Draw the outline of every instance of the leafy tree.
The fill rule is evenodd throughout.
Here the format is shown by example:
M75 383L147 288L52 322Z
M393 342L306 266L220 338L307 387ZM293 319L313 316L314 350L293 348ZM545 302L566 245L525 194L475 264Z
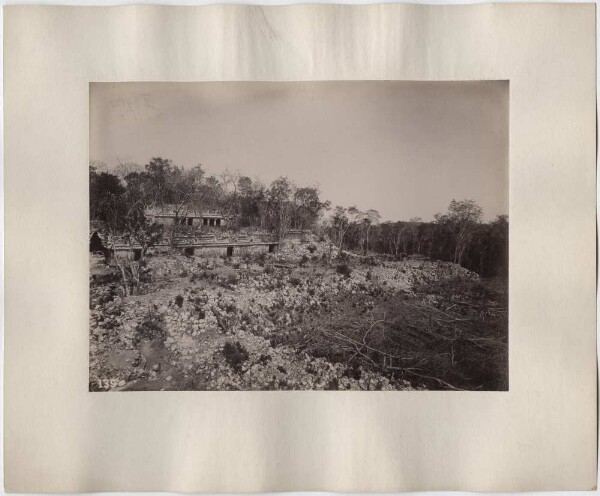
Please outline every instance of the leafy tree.
M91 217L101 222L109 235L109 241L114 260L121 274L123 294L128 295L137 293L140 283L140 270L143 265L148 249L159 241L162 234L162 227L149 222L145 215L145 211L153 197L149 194L143 179L140 173L131 173L127 176L129 180L126 186L122 185L118 177L108 173L97 174L92 166L90 172L90 191ZM122 243L129 247L125 255L119 252L116 247ZM137 249L140 256L135 256Z
M153 157L145 167L143 178L147 183L147 193L154 203L158 205L170 204L173 200L171 187L171 179L174 172L174 167L171 161L160 157Z
M450 231L453 232L455 239L455 248L453 260L454 263L461 264L466 251L481 220L483 212L474 200L467 200L457 201L453 199L450 204L446 214L436 216L436 222L443 225L447 226Z
M90 209L90 218L106 222L108 214L108 207L113 197L118 197L124 193L125 189L118 177L112 174L105 172L98 172L94 166L90 166L89 175Z
M358 237L360 245L364 254L367 254L369 249L369 235L373 226L377 224L381 217L377 210L371 209L364 211L359 210L356 206L352 206L348 210L352 217L356 235Z
M312 228L316 223L322 212L330 207L330 202L326 201L321 201L318 189L315 187L302 187L294 189L293 198L293 224L296 229L305 229Z
M289 230L291 217L291 205L290 200L293 186L287 177L280 177L272 182L267 193L267 199L269 208L271 224L276 232L279 241L283 240L287 231Z
M342 250L343 246L344 239L348 231L350 224L350 220L348 216L348 212L346 208L340 206L336 206L333 215L331 223L331 229L330 233L333 238L335 243L339 250Z

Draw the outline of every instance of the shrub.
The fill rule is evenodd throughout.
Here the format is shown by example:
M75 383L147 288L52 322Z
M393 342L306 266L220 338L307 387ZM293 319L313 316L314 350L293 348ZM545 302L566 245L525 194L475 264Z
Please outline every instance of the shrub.
M223 354L225 359L227 363L234 371L239 372L241 371L241 367L245 361L249 359L249 355L246 349L237 341L235 342L229 342L225 343L223 350Z
M237 311L237 307L235 303L229 302L231 303L227 303L224 308L228 313L233 313Z
M384 295L384 291L382 287L378 285L371 287L370 294L375 297L380 296Z
M309 260L308 256L305 254L303 254L301 259L299 263L300 266L305 266L306 264Z
M352 270L351 269L347 263L341 263L337 265L336 270L337 273L343 275L345 278L349 278L351 274Z
M292 284L294 286L299 286L301 283L302 282L300 278L296 276L292 276L290 279L290 284Z
M337 377L332 378L329 382L325 387L326 390L338 390L339 388L339 381Z
M315 245L311 243L307 247L308 251L312 254L316 251L317 248L316 245Z
M232 289L232 287L240 281L240 277L236 274L229 274L228 276L223 279L219 280L221 287L228 289Z
M340 262L346 262L349 260L349 256L346 252L342 251L340 251L337 256L337 260Z
M140 263L139 268L140 282L142 283L147 282L151 282L152 280L152 275L150 267L149 267L144 259Z
M268 363L272 358L268 355L266 354L262 354L258 360L257 363L264 365Z
M137 328L136 330L138 338L149 339L151 340L156 339L160 339L164 340L166 336L166 333L162 325L161 319L158 315L153 313L149 313L149 314L145 316L141 324Z
M179 295L177 295L174 301L176 305L180 308L182 307L184 300L183 296Z

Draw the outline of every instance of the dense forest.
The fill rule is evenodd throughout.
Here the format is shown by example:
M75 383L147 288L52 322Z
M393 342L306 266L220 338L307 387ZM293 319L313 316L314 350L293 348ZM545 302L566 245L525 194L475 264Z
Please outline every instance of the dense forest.
M482 222L483 210L472 200L452 200L446 213L436 215L433 222L424 222L419 218L407 221L387 222L379 223L379 214L373 210L363 212L353 207L347 209L337 206L331 219L326 223L327 231L339 247L345 247L365 253L372 252L397 256L419 254L435 259L454 262L485 277L496 276L506 276L508 272L508 216L498 216L494 221L487 223Z
M200 164L188 170L175 166L171 161L156 157L143 168L133 164L122 164L109 172L100 164L90 164L90 218L105 222L117 231L126 231L139 224L144 213L149 208L164 205L171 205L176 215L184 217L190 210L200 211L217 210L231 218L230 227L236 229L250 227L273 231L282 239L290 229L305 230L315 228L321 216L330 206L329 202L321 200L318 188L311 186L298 186L285 177L278 178L267 187L259 181L246 176L226 171L219 176L208 175Z
M90 163L90 220L102 223L110 233L133 238L147 249L164 234L158 226L149 224L145 214L149 208L165 205L171 205L177 215L185 216L189 210L217 210L229 217L231 229L253 228L272 231L281 241L291 229L312 230L318 235L333 242L340 249L351 250L364 255L376 253L396 257L418 254L435 259L454 262L485 277L506 276L508 271L508 217L500 216L490 222L483 222L483 210L472 200L450 201L447 212L437 214L432 222L427 222L414 218L407 221L381 222L379 211L372 209L363 211L355 207L331 206L330 202L321 198L321 194L317 186L298 186L286 177L280 177L267 186L258 180L240 174L227 171L218 176L208 174L201 165L188 169L176 166L169 160L156 157L143 167L136 164L120 164L110 170L102 163ZM175 240L178 228L176 222L168 235Z

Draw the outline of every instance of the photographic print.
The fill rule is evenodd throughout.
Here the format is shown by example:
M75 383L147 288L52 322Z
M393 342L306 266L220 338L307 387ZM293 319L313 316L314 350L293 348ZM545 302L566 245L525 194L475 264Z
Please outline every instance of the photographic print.
M474 81L462 82L342 81L312 82L90 83L89 242L90 272L89 391L328 390L399 391L431 390L508 391L508 179L509 81Z

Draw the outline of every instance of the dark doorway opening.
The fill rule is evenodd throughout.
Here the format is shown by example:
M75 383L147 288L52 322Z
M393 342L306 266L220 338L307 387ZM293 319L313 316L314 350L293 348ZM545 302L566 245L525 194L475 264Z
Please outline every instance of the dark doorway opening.
M193 256L195 252L194 248L192 247L188 247L184 248L184 255L189 256Z
M228 246L227 249L227 257L232 257L233 255L233 246Z
M275 250L275 246L277 245L271 244L270 243L268 251L269 253L273 253Z
M139 261L141 257L142 251L141 249L134 249L133 252L134 257L134 261Z
M89 247L89 251L92 252L104 252L105 248L101 239L97 232L94 232L90 239Z

